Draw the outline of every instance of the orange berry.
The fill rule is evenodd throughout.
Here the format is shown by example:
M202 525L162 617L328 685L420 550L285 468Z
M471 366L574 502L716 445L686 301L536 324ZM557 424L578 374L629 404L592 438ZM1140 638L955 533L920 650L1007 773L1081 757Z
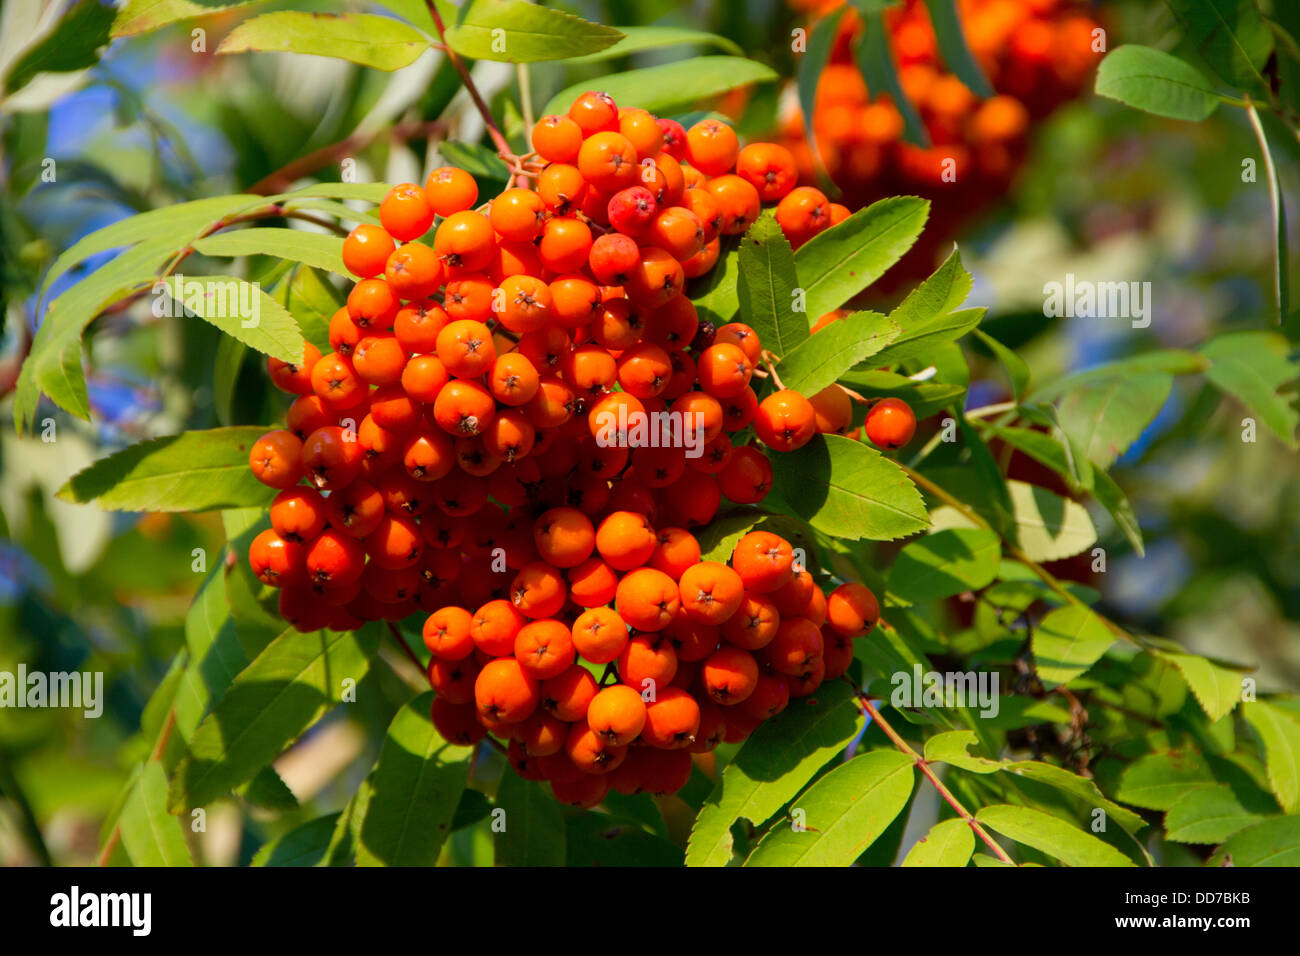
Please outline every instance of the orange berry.
M686 140L687 156L691 164L709 176L718 176L728 172L735 166L739 152L739 145L735 132L730 126L713 119L706 119L697 123L688 130Z
M538 194L531 190L511 187L493 199L489 211L489 219L494 230L505 239L513 241L531 241L541 233L545 220L546 205Z
M483 269L492 261L494 249L494 231L488 218L470 209L452 213L439 224L434 239L434 251L445 266L450 269L460 269L471 272Z
M537 392L539 385L539 378L537 370L529 359L520 353L512 352L497 357L493 364L489 378L489 384L492 395L499 401L510 406L520 406L531 400Z
M592 730L584 719L573 724L569 730L564 749L572 763L586 774L606 774L614 770L626 758L627 750L626 745L615 745Z
M659 631L668 626L676 615L680 606L680 598L677 583L667 575L652 568L643 567L630 572L621 580L616 591L616 606L620 615L628 625L641 631Z
M698 540L686 529L678 527L664 527L657 530L657 545L649 560L649 566L665 573L675 579L680 580L687 569L699 563L702 554Z
M304 475L304 444L293 432L286 430L276 430L264 434L253 445L250 451L250 468L259 481L272 488L285 489L297 484Z
M513 658L499 658L487 663L479 673L475 681L475 702L479 714L491 721L510 724L523 721L535 710L541 698L539 682Z
M755 690L759 675L758 663L750 652L741 648L728 646L720 648L705 660L701 668L701 678L706 691L711 698L720 705L728 706L740 703L749 697Z
M690 619L706 624L719 625L731 618L741 605L745 589L739 574L725 565L717 562L705 561L694 565L681 575L679 583L680 605L682 612Z
M590 228L581 220L566 218L553 218L546 221L538 247L539 254L545 267L559 273L578 272L587 262L593 242Z
M274 384L283 391L297 395L309 395L313 393L311 382L311 370L322 355L320 351L309 342L304 342L302 357L298 363L289 363L273 357L268 357L268 372Z
M494 417L496 408L495 402L490 392L477 382L458 378L446 384L437 394L433 407L435 421L445 431L456 436L467 436L480 434Z
M359 340L352 355L352 366L358 377L369 385L382 386L397 384L400 380L407 362L407 353L392 333L386 331L368 335Z
M577 156L583 140L583 129L569 116L548 115L541 118L534 127L531 134L532 147L546 160L552 163L571 163Z
M896 450L907 444L915 433L916 421L915 416L910 407L902 400L895 398L886 398L873 405L868 412L864 424L864 429L868 439L879 448L886 450Z
M589 135L581 146L576 164L584 179L598 190L611 194L635 183L638 175L637 152L631 141L620 133L609 131L600 131Z
M646 563L654 552L658 542L653 528L645 515L629 511L614 511L602 521L596 531L596 548L604 560L612 567L620 571L629 571L640 567Z
M574 663L574 649L570 629L559 621L548 619L532 620L523 626L515 637L514 656L526 671L539 681L559 676Z
M379 217L384 229L395 239L404 242L416 239L425 234L434 221L434 212L423 189L415 184L406 183L395 186L380 204Z
M400 300L417 300L426 299L436 293L443 281L442 265L434 251L423 243L409 242L396 249L389 257L385 267L385 277L391 289Z
M709 180L704 186L717 202L722 219L721 233L726 236L744 233L757 218L761 207L761 201L757 190L750 182L734 174L726 174Z
M444 218L473 207L478 195L478 187L472 176L465 171L454 167L444 166L432 170L425 184L426 199L435 214Z
M665 633L639 633L630 637L616 661L620 680L643 693L652 692L657 695L660 690L667 688L674 678L678 668L678 659L673 645Z
M642 738L652 746L664 749L684 749L693 743L700 724L700 707L694 697L687 692L675 687L667 687L659 690L655 699L647 704L645 725L642 731Z
M742 537L734 547L731 560L732 567L742 580L746 589L758 593L770 593L787 583L794 575L794 558L792 546L784 538L767 531L751 531Z
M741 149L736 160L736 173L755 187L762 201L771 202L780 200L794 188L799 178L794 156L785 147L772 143L753 143Z
M777 673L794 676L806 673L813 662L821 658L824 648L821 632L814 623L804 618L796 617L782 621L773 640L764 648L761 655L770 667Z
M683 291L685 277L681 264L666 250L653 246L641 247L639 261L631 271L625 284L629 298L648 308L663 306Z
M558 216L566 216L573 212L581 203L588 189L586 182L578 168L568 162L555 162L543 169L537 179L537 193L546 207ZM574 156L576 160L576 147Z
M774 450L785 452L796 450L806 444L816 433L816 415L812 405L804 396L792 390L786 389L767 396L760 404L754 420L755 428L758 438Z
M468 657L475 647L471 633L472 617L465 609L453 606L447 606L431 614L424 623L422 632L425 645L434 656L445 661L456 661Z
M369 331L382 331L392 328L399 306L398 298L385 279L377 278L359 280L348 295L347 306L349 315L361 329Z
M515 637L527 620L508 600L498 599L484 604L475 612L471 625L471 636L477 650L494 657L510 656L513 652Z
M572 508L562 507L548 510L538 517L534 523L533 534L538 552L542 559L559 568L573 568L585 561L595 549L596 534L590 519L584 513Z
M848 431L852 423L853 410L851 398L845 390L832 384L812 396L809 401L814 410L816 432L823 434L843 434Z
M414 400L426 403L434 402L451 379L441 359L434 355L415 355L410 358L401 375L400 383L405 392Z
M439 304L430 299L422 299L410 302L398 311L393 327L394 333L403 347L411 354L433 352L436 347L436 338L442 327L449 321L449 317Z
M772 596L750 591L745 591L736 613L721 626L721 635L731 644L750 651L757 650L769 644L775 636L781 620L781 615Z
M835 589L826 599L826 616L829 627L843 636L851 638L867 635L875 626L880 616L878 601L872 591L864 585L856 582L846 582Z
M632 143L639 158L652 156L660 151L663 145L663 132L654 116L644 109L633 108L621 111L618 128L620 133Z
M447 324L438 335L436 350L445 367L451 374L460 378L476 378L488 371L496 360L496 353L490 328L480 322L472 320L459 320Z
M541 686L541 707L558 719L567 722L579 721L585 717L590 703L599 689L594 676L581 664L574 664L556 677L544 681Z
M352 273L361 278L369 278L381 274L389 257L395 249L395 244L391 235L381 227L370 224L361 224L354 228L343 242L342 255L345 267Z
M701 388L709 394L718 398L728 398L736 396L748 386L753 374L753 362L740 347L726 342L714 343L701 354L698 364L697 373Z
M590 703L586 716L587 725L593 733L608 745L619 746L629 744L640 735L646 721L646 705L638 691L626 685L616 684L605 688L597 693Z
M605 130L613 130L618 128L618 109L612 97L603 92L593 91L581 94L568 110L568 117L578 125L585 136L590 136L595 133Z
M584 611L575 621L572 627L572 639L577 652L586 660L594 664L604 664L617 660L626 648L629 640L627 625L615 610L607 607L597 606Z
M510 589L510 598L515 608L530 619L550 618L561 610L567 597L566 581L558 570L544 561L537 561L526 565L513 579Z

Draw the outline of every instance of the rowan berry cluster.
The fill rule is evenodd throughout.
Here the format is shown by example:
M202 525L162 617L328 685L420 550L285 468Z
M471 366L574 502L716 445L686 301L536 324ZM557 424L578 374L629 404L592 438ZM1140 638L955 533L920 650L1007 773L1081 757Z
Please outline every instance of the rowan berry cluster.
M473 611L460 606L443 607L428 618L422 634L433 656L428 676L437 693L431 718L445 739L468 745L491 733L506 742L509 763L525 779L547 780L559 801L585 808L600 803L611 788L626 794L675 792L688 782L692 753L706 753L723 741L739 741L797 697L810 694L826 679L843 675L853 658L852 638L869 633L880 616L875 597L863 584L843 584L826 597L797 559L790 542L768 531L752 531L737 541L728 564L702 560L699 541L683 527L654 527L646 514L616 511L595 525L577 509L561 507L542 514L533 525L540 560L525 566L510 585L509 598L492 599Z
M436 723L447 738L470 743L490 731L509 742L511 761L523 775L549 779L559 798L581 805L600 799L611 784L628 791L675 791L690 771L689 752L744 736L760 720L849 666L848 638L875 623L875 599L858 584L836 591L828 605L845 608L839 624L807 571L796 569L790 544L768 533L747 536L728 565L703 561L691 528L708 524L724 499L746 506L761 502L773 483L772 465L757 441L778 452L798 449L819 432L845 432L853 419L848 395L833 387L810 398L780 387L757 399L764 354L757 333L744 323L702 324L682 286L715 265L722 235L743 233L769 201L794 235L827 227L832 214L787 215L796 173L789 151L768 143L740 147L730 126L708 119L689 129L641 110L619 110L607 95L587 92L562 116L545 116L533 130L535 188L511 187L480 207L475 178L452 166L433 170L425 185L399 184L379 206L379 225L361 224L343 241L343 263L359 279L329 325L329 354L308 345L300 363L268 362L272 382L294 396L285 427L262 436L249 453L254 475L279 491L248 558L260 581L279 589L279 613L298 630L354 629L371 620L399 621L422 610ZM732 443L751 424L757 443ZM588 667L607 667L603 688Z
M845 201L857 206L879 197L911 191L948 199L935 213L954 222L1004 192L1024 157L1029 124L1078 94L1103 54L1097 47L1096 24L1079 5L1063 0L964 0L958 5L965 40L998 95L982 100L945 67L924 0L909 0L886 11L890 45L904 94L917 111L932 144L927 148L904 142L904 118L888 93L868 89L854 58L864 24L855 9L845 11L831 56L819 80L812 119L817 155L805 137L803 115L793 103L780 120L780 141L794 154L802 181L816 181L817 159L844 192ZM791 5L820 17L843 6L843 0L795 0Z

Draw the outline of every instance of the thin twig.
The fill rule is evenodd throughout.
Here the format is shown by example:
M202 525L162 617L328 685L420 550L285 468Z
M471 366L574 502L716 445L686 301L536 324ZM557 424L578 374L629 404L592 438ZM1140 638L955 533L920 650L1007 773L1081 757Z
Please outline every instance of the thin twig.
M904 472L919 486L957 511L979 527L997 532L985 519L967 505L915 470L905 465L900 465ZM1004 539L1004 545L1009 555L1025 565L1051 590L1068 603L1091 610L1080 598L1064 586L1048 571L1019 548ZM1098 619L1118 638L1136 646L1146 648L1145 643L1129 633L1119 625L1102 614L1097 614Z
M860 710L875 722L897 748L912 759L914 764L931 783L943 798L992 851L999 860L1010 865L1016 865L1010 857L940 779L923 756L915 751L885 720L865 693L857 690L856 697Z
M390 621L387 624L388 629L394 640L399 646L414 666L429 679L427 668L419 660L409 646L394 623Z
M516 159L506 139L503 135L463 61L459 55L447 42L445 34L445 26L434 0L424 0L438 34L439 40L445 48L445 53L461 80L474 104L483 118L493 142L502 158Z

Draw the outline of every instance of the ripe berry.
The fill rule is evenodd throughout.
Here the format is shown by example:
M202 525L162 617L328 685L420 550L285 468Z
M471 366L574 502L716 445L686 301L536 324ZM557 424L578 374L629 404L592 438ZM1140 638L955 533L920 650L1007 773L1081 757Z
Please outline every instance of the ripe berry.
M395 248L393 237L381 227L369 224L360 224L344 240L342 254L345 267L355 275L361 278L367 278L379 275L383 272L388 259Z
M406 183L394 187L385 198L379 208L380 221L386 231L398 241L405 242L416 239L425 234L434 221L434 212L423 189L414 184Z
M867 414L864 424L865 431L869 440L878 447L887 450L896 450L907 444L914 435L916 423L915 415L906 403L897 398L886 398L873 405Z
M250 468L259 481L272 488L285 489L297 484L303 476L304 460L303 443L291 430L270 431L255 442L250 451Z
M787 388L767 396L760 404L754 419L755 429L759 439L775 450L785 452L796 450L806 444L816 433L816 415L812 405L804 396Z

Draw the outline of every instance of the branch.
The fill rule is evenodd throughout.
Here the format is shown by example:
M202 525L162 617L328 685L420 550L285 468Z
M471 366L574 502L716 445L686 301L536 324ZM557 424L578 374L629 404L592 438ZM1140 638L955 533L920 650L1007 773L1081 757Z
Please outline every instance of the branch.
M403 141L446 132L446 125L438 120L429 122L400 123L385 131L382 127L367 133L354 133L342 140L314 151L289 163L265 177L244 191L256 195L268 195L284 191L296 181L355 152L359 152L385 133L395 141Z
M899 467L918 485L934 496L950 506L979 527L999 533L985 519L967 505L910 467L900 463ZM1051 590L1069 604L1093 610L1064 586L1040 564L1031 559L1023 550L1003 539L1003 544L1010 555L1025 565ZM1122 627L1105 616L1094 611L1099 620L1118 638L1140 648L1147 649L1145 642L1130 634Z
M922 755L916 752L883 718L868 696L855 688L857 702L861 712L875 722L900 751L913 759L914 764L936 789L942 797L992 851L999 860L1010 865L1017 865L939 778Z
M446 55L459 76L475 106L483 118L489 133L501 157L508 160L516 159L506 139L498 127L486 103L483 99L461 57L446 41L445 26L434 0L424 0L437 31L439 40L445 50Z

